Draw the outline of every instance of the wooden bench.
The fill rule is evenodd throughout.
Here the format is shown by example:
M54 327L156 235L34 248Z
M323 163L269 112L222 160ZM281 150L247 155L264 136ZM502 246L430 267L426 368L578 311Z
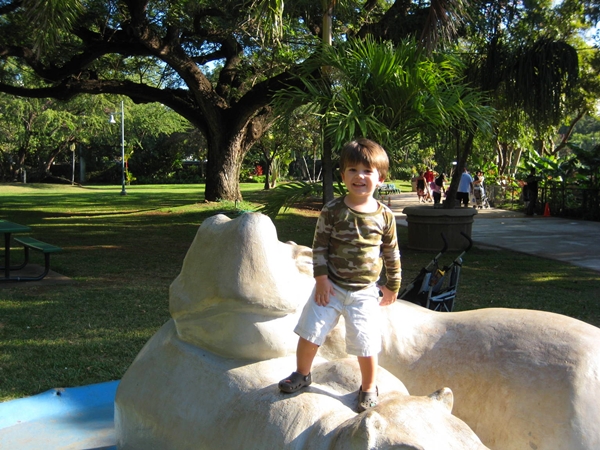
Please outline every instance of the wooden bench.
M29 260L29 251L30 249L42 252L44 254L45 262L45 268L43 273L39 276L33 277L20 278L21 281L35 281L43 279L50 271L50 254L62 251L62 248L43 242L31 237L26 236L24 237L15 237L14 240L22 245L23 245L25 256L25 261L23 265L27 264Z

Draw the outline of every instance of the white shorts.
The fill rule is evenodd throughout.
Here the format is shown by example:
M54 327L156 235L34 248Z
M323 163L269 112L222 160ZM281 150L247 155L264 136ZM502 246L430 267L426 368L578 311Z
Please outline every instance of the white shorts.
M363 357L373 356L381 352L381 325L379 300L379 289L374 285L359 291L351 291L343 289L332 283L336 296L330 296L330 303L325 306L318 306L314 299L314 289L302 312L298 324L294 330L299 336L319 346L323 344L327 335L338 323L340 315L344 316L346 327L346 353Z

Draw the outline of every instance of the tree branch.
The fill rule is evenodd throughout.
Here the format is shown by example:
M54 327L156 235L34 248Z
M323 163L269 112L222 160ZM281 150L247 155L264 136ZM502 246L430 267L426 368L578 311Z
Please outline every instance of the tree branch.
M114 94L127 96L137 103L146 103L159 102L169 107L203 131L207 126L194 103L189 91L182 89L161 89L129 81L99 80L84 80L71 78L56 86L40 88L27 88L15 86L0 82L0 92L27 98L54 98L65 101L69 100L80 94Z

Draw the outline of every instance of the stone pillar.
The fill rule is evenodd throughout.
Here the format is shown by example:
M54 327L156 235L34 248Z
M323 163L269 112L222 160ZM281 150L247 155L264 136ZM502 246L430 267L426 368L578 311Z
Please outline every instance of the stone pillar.
M471 238L472 226L477 210L473 208L437 209L429 205L423 205L419 206L412 206L404 208L403 213L405 214L408 225L408 248L417 250L438 251L442 249L443 245L442 232L448 241L448 250L463 250L468 244L467 240L459 233L462 231Z

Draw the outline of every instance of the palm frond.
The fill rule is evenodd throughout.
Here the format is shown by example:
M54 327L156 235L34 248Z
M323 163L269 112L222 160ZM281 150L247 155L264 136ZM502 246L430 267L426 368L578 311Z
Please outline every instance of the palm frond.
M570 45L564 42L547 39L542 39L530 46L522 46L513 58L513 63L509 68L509 76L507 93L516 105L521 105L528 114L546 124L556 124L560 122L567 97L571 92L578 78L579 67L577 51Z
M325 134L333 140L335 148L340 148L345 142L360 136L366 136L379 142L386 148L391 149L413 142L423 130L459 127L472 130L486 130L491 128L493 109L483 106L486 102L484 95L466 85L463 78L464 66L456 57L445 55L428 56L412 39L405 40L396 46L367 37L363 39L352 39L340 46L323 48L316 61L327 69L325 78L315 79L308 76L302 78L303 88L293 88L279 95L277 105L287 111L299 102L307 102L313 107L312 111L324 121Z
M47 48L56 46L60 40L61 36L65 30L69 31L73 28L83 9L83 7L80 0L23 0L23 5L25 9L27 18L34 26L34 47L38 52L42 52Z
M287 211L293 204L311 197L317 197L322 195L322 185L319 183L313 183L301 181L287 183L281 184L272 190L269 194L266 203L257 210L273 219L282 211Z
M323 188L320 182L293 181L288 183L280 184L270 192L264 205L257 210L274 220L279 213L284 212L297 203L312 198L316 198L321 199L323 195ZM335 195L342 195L346 192L343 185L339 183L334 188Z
M254 12L253 18L257 25L256 29L260 32L261 36L258 36L264 41L269 41L272 43L278 43L281 39L283 35L283 20L284 0L256 0L250 10Z

